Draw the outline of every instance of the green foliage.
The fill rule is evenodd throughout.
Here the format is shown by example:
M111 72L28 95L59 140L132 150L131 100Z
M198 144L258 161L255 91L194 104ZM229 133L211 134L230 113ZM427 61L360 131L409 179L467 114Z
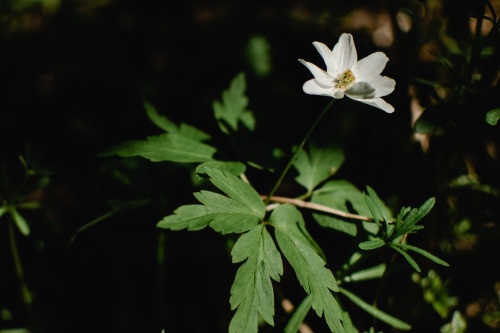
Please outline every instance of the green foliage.
M287 324L284 330L284 333L295 333L299 331L300 327L310 310L312 306L312 298L310 294L304 298L300 304L296 309Z
M140 200L134 200L125 202L118 200L109 200L107 204L111 207L109 211L94 219L90 222L78 228L71 238L69 243L72 243L80 233L86 230L107 219L116 214L121 212L133 210L138 208L144 206L149 203L150 200L146 199Z
M421 270L419 266L415 260L404 250L401 247L391 243L390 245L396 252L400 253L403 257L414 270L418 272L421 272Z
M381 239L378 238L376 239L360 242L359 247L363 250L371 250L379 248L385 245L385 241Z
M158 227L173 230L178 230L187 228L189 230L200 230L210 225L214 230L223 233L238 233L250 230L254 227L263 219L265 211L263 203L259 196L254 189L240 179L228 172L207 168L205 171L214 185L230 197L213 192L204 190L200 192L195 193L195 197L204 205L187 205L179 207L173 214L164 218L158 223Z
M294 162L294 166L299 174L296 178L296 181L307 189L308 193L312 192L313 189L323 181L335 174L342 164L344 160L344 155L340 147L335 146L331 146L324 148L319 148L315 146L311 146L308 153L302 149Z
M372 21L383 13L389 15L397 38L373 39L373 31L360 31L359 59L367 49L398 50L388 54L397 86L406 90L391 97L396 110L394 116L363 113L366 106L348 99L303 96L297 75L296 48L308 40L306 33L342 32L361 11L348 2L318 2L304 8L272 6L251 2L225 6L184 2L138 1L123 3L115 1L9 0L0 6L4 97L0 121L3 147L0 162L0 273L3 284L0 312L0 327L22 327L29 331L72 331L58 322L51 326L49 299L58 310L57 283L44 283L56 275L45 269L59 249L68 256L79 279L65 285L89 283L86 261L94 270L110 256L110 267L128 266L117 274L134 271L131 260L138 256L137 246L151 255L156 249L157 261L145 260L158 274L143 274L145 283L158 282L159 310L139 313L161 313L153 331L180 331L170 320L182 322L181 331L226 331L219 326L229 322L229 332L296 332L309 324L314 332L332 331L349 333L411 330L453 332L497 330L500 322L497 281L492 262L498 249L500 182L497 178L500 160L498 121L500 117L499 71L500 19L497 2L470 0L450 10L451 1L405 1L377 2L362 5L362 17ZM37 152L47 151L47 162L58 171L54 179L35 165L28 154L18 157L19 147L32 141ZM130 135L141 134L98 154L112 159L88 159L88 152L102 151L104 143L116 139L118 125ZM112 217L117 221L97 237L83 237L67 251L67 240L85 231L98 233L104 230L90 228ZM103 289L88 285L85 290L108 296L117 302L128 301L110 289L122 287L94 279ZM251 75L241 72L228 81L220 95L212 90L234 68L242 61ZM121 320L120 327L146 322L122 313L133 304L120 304L120 311L109 318ZM210 286L209 298L187 281L191 271L175 267L201 268L196 286ZM131 124L139 110L154 126L151 135L143 136L140 122ZM141 242L152 218L159 228L158 242ZM217 231L216 242L173 230L194 230ZM308 123L316 113L315 104L330 100L309 132L297 126ZM142 93L165 104L165 109L157 109L148 101L136 107L136 97ZM322 71L306 64L317 81L335 89L342 86L320 78ZM246 95L247 86L266 89L255 101ZM67 293L78 297L65 298L87 308L81 293ZM305 143L317 125L325 132L316 133L315 145ZM216 256L223 261L232 258L232 268L210 262ZM431 320L421 317L430 306L439 315ZM405 316L405 322L385 312L392 307ZM300 145L290 141L302 132L308 133ZM413 273L416 284L407 289L408 272ZM101 316L90 316L81 331L95 326L90 319ZM146 302L130 293L130 302ZM327 70L338 62L325 59ZM315 44L323 57L330 52ZM296 306L293 315L284 300ZM209 50L196 40L209 41ZM187 313L198 322L184 321ZM43 208L43 215L27 210ZM92 304L93 293L83 296ZM309 320L317 314L326 320ZM207 114L213 123L204 124ZM295 175L287 174L293 164ZM14 163L7 161L14 152ZM448 261L456 264L450 271Z
M431 210L435 203L435 198L430 198L422 204L418 209L414 208L412 209L408 207L403 207L400 212L397 218L394 229L389 237L389 240L393 240L398 238L403 235L411 233L415 233L419 230L423 229L425 227L416 224L425 217Z
M38 167L27 153L26 156L20 155L17 162L16 167L20 167L19 170L22 175L18 183L10 184L15 178L7 172L6 167L5 160L0 160L0 171L2 172L0 180L0 221L3 219L13 221L20 233L25 236L30 235L31 231L28 222L21 212L24 210L31 210L43 208L41 201L32 198L35 192L43 190L50 182L50 173L47 171Z
M298 210L294 206L288 205L281 205L274 210L269 219L269 223L275 227L275 233L277 241L281 250L294 269L298 279L304 289L311 297L311 304L318 316L324 315L330 329L334 332L344 332L341 322L342 316L340 306L331 291L337 292L338 288L334 277L331 271L325 267L325 262L317 252L307 236L305 236L300 226L304 224L302 216Z
M169 133L151 137L149 137L145 140L133 140L125 142L100 153L99 156L104 157L114 156L129 157L139 156L147 159L153 162L169 161L183 163L204 162L212 159L213 154L217 151L215 148L188 137L173 133Z
M411 256L407 251L412 251L421 255L443 266L450 266L445 261L420 248L402 242L400 238L411 233L415 233L425 227L416 224L428 214L434 205L436 199L432 198L428 198L418 209L415 208L403 207L398 216L394 227L386 239L387 244L403 256L407 261L417 272L421 271L419 266L415 260Z
M348 311L343 311L343 319L344 329L345 333L359 333L358 329L353 324Z
M255 120L252 113L246 109L248 105L248 99L245 95L246 84L245 75L241 72L232 80L228 89L223 92L222 97L222 101L214 101L213 106L214 114L219 123L221 130L226 133L230 133L238 130L240 122L248 130L253 131L255 126Z
M411 330L411 325L392 316L369 304L365 301L356 295L349 291L343 288L339 288L340 293L345 296L351 301L374 317L390 325L395 328L402 330Z
M155 125L166 132L170 133L177 134L182 137L189 138L196 141L202 141L210 139L210 135L188 124L182 123L179 126L174 123L165 116L160 114L157 110L153 105L146 101L144 105L145 110L148 117Z
M271 47L269 42L265 36L261 35L255 35L249 38L246 49L246 54L249 61L254 71L257 76L263 77L267 75L271 72L272 68L271 55L270 49Z
M30 229L27 222L26 221L23 216L19 213L15 207L12 206L8 209L13 219L19 230L22 234L26 236L30 234Z
M257 144L250 136L255 127L255 121L251 112L247 110L248 99L245 95L246 81L242 72L231 81L230 86L222 93L222 101L213 102L214 115L222 131L238 153L240 159L229 161L214 160L213 156L217 149L201 142L210 139L209 135L187 124L176 125L148 103L144 105L149 119L166 133L151 137L144 141L129 141L103 152L100 156L140 156L153 161L165 161L198 163L193 170L202 179L198 185L206 188L194 193L197 204L182 205L157 223L158 228L173 230L185 229L193 231L209 227L222 234L240 234L231 251L233 263L242 263L238 269L230 292L230 304L234 314L229 326L230 333L256 333L263 322L273 326L275 311L273 280L279 282L284 270L281 254L292 267L300 284L307 295L291 317L284 330L288 333L296 332L312 308L319 317L324 317L331 332L359 333L348 312L341 307L338 298L342 295L376 318L399 330L409 330L411 326L371 305L344 288L339 288L335 275L327 265L327 257L320 246L307 231L305 219L296 206L314 209L312 216L320 226L337 231L356 238L359 250L355 250L347 263L337 273L345 284L384 277L388 268L384 262L366 267L361 265L368 255L387 245L402 255L416 271L421 269L408 252L415 252L443 266L447 263L424 250L405 243L406 235L423 229L417 223L427 215L434 205L434 198L429 199L420 208L403 207L395 221L391 211L372 187L367 186L365 193L345 179L332 179L345 160L342 148L333 145L320 148L314 146L298 151L291 160L297 172L295 182L307 191L300 199L285 198L284 204L265 205L261 195L250 184L245 173L248 165L258 166L250 157ZM274 239L268 230L271 226L274 230ZM266 150L261 147L259 153Z
M366 203L364 194L355 186L351 183L345 180L331 180L313 192L311 199L312 202L341 210L347 212L356 213L368 217L371 213ZM313 216L321 226L334 229L340 232L353 236L357 235L360 227L365 231L372 234L376 234L380 228L372 222L357 222L340 217L314 213ZM390 214L388 208L383 208L387 211L383 214Z
M283 267L281 258L272 238L266 229L265 224L260 224L240 237L231 251L233 263L238 263L246 260L237 271L235 279L231 289L231 293L230 302L232 311L237 309L231 322L229 328L229 333L257 332L259 316L263 318L269 325L274 325L274 300L273 287L271 282L271 278L276 281L280 281L280 277L283 273Z
M500 119L500 107L497 107L487 112L485 119L487 123L493 126L497 124L499 119Z
M386 269L386 263L382 263L375 266L364 269L359 270L348 275L343 277L343 281L348 282L356 282L373 279L380 278L382 277Z
M149 119L156 125L168 133L158 135L149 137L145 140L134 140L126 141L118 145L101 152L98 156L105 157L113 156L128 157L140 156L154 162L158 162L169 161L181 163L192 163L210 161L217 150L209 145L201 142L210 138L206 133L192 126L186 124L182 124L178 126L162 115L149 103L145 101L144 105Z
M462 315L457 309L453 314L451 322L446 324L442 327L441 328L440 333L462 333L466 332L467 327L467 323L465 319Z
M448 283L443 281L439 275L435 270L429 270L426 276L421 276L416 273L412 276L412 280L416 283L418 283L422 289L423 299L430 304L439 316L443 318L447 318L450 312L457 305L458 301L457 297L450 295L448 288Z
M146 113L148 117L155 125L161 129L162 129L167 132L174 132L174 133L178 130L178 126L171 121L166 117L160 114L154 106L147 101L144 102L144 107L146 111Z
M445 117L444 110L438 107L434 106L429 106L421 115L415 122L414 128L417 133L424 134L429 134L434 132L445 125Z
M439 258L420 248L404 243L404 237L411 233L415 233L424 227L416 224L427 215L432 208L435 202L434 198L429 199L417 209L412 209L408 207L403 207L398 216L394 226L390 224L391 216L385 205L372 188L367 185L367 194L365 194L365 200L371 216L376 224L381 227L376 236L371 235L369 240L363 241L358 244L359 248L366 251L374 250L382 247L388 245L403 256L407 261L417 272L421 271L419 266L407 251L412 251L421 255L443 266L449 266L449 264Z
M392 244L406 251L409 250L417 253L433 261L438 264L442 265L443 266L449 266L449 264L443 260L439 258L420 248L408 244L402 243L398 243L400 244Z
M246 168L245 164L239 162L217 161L209 161L198 165L194 171L198 174L207 174L208 169L217 169L222 171L226 171L236 176L239 176L245 173Z
M383 221L383 227L382 229L385 236L389 232L389 228L388 224L391 217L390 218L391 213L390 212L382 201L371 187L367 186L366 187L367 194L365 194L365 200L371 214L371 216L376 224L380 227Z

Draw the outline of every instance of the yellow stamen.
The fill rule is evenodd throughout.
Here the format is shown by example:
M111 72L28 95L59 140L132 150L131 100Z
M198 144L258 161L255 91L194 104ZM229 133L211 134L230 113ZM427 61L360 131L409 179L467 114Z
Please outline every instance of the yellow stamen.
M350 88L355 81L355 77L350 69L347 69L346 71L339 75L337 79L335 80L336 84L336 88L339 89L345 90L349 88Z

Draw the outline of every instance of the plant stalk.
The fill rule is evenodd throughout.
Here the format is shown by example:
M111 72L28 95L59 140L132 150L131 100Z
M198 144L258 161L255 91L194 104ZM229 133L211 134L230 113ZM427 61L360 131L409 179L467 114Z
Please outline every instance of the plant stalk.
M336 100L332 98L331 100L316 119L304 137L295 151L293 155L284 169L281 174L279 178L270 192L264 202L267 205L281 184L293 163L309 138L312 133L326 113L330 108L335 101Z
M14 264L15 271L17 279L19 283L20 293L25 307L30 321L31 332L34 332L34 328L35 324L34 315L32 307L32 299L31 294L27 286L23 269L19 253L15 235L15 222L11 219L7 222L9 222L9 235L10 247Z

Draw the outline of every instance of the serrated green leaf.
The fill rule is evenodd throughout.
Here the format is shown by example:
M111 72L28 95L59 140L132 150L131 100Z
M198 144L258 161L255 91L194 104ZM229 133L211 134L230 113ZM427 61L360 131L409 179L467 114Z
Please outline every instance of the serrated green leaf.
M146 101L144 105L148 117L155 125L161 129L165 130L167 132L176 134L197 141L201 141L206 140L210 138L210 136L204 132L190 125L182 123L179 127L165 116L160 114L153 105Z
M176 230L187 228L190 230L197 230L209 226L216 231L224 234L229 233L239 233L247 231L255 227L263 218L265 214L265 207L261 198L251 186L229 172L210 168L206 168L205 171L214 185L229 196L209 191L203 190L193 194L203 206L199 205L192 205L182 206L175 211L173 215L169 215L160 221L157 226L161 228Z
M238 162L222 161L209 161L201 164L197 166L195 172L198 174L206 174L207 169L216 169L226 171L236 176L238 176L244 173L247 167L242 163Z
M175 133L186 138L188 138L197 141L202 141L207 140L211 138L208 134L202 131L197 128L187 124L181 123L178 129Z
M229 328L229 333L250 333L258 331L258 324L259 314L269 325L274 325L274 295L271 280L279 281L280 277L283 273L283 267L281 257L271 236L266 229L264 224L260 224L239 238L232 250L232 258L233 263L240 262L246 260L238 270L233 284L231 290L230 304L232 310L237 309L231 321Z
M11 206L10 205L9 210L9 211L13 219L19 230L22 234L26 236L30 234L30 229L27 222L26 221L22 215L17 211L15 207Z
M165 216L159 223L158 221L157 227L172 230L176 230L187 229L191 231L200 230L208 226L213 219L215 213L211 213L205 206L201 205L185 205L180 207L175 210L173 215Z
M222 170L206 168L206 173L210 178L210 180L214 185L225 193L230 197L245 207L256 216L258 216L261 220L265 214L265 206L262 199L253 187L239 178L228 172Z
M407 244L402 243L397 245L398 246L402 248L404 250L410 250L419 254L433 261L438 264L445 266L449 266L449 264L443 260L420 248Z
M355 304L368 313L374 317L390 325L395 328L402 330L411 330L411 325L399 319L394 317L371 305L356 295L349 291L343 288L339 287L340 293L344 295Z
M372 200L371 201L374 205L376 216L373 216L374 220L375 218L381 221L383 220L387 225L387 222L391 219L391 215L388 211L387 208L383 202L379 197L375 191L374 189L369 186L366 186L366 188L368 195Z
M99 154L99 156L106 157L117 155L117 156L126 157L140 156L154 162L170 161L183 163L198 162L204 162L212 159L213 154L216 152L216 149L208 145L192 139L173 133L168 133L157 136L149 137L145 140L137 140L127 141L121 144L111 148Z
M407 207L402 208L400 212L396 221L395 227L389 240L397 239L398 237L408 233L413 233L424 228L422 225L415 225L428 214L433 207L435 203L435 198L431 197L424 202L418 209L415 208L411 209Z
M389 244L391 247L392 248L401 254L407 261L417 272L421 272L419 265L416 262L407 252L402 249L396 244Z
M217 193L202 190L204 191L193 193L197 199L206 206L207 210L206 211L211 219L209 226L216 231L224 234L229 233L240 233L250 230L258 224L263 215L264 214L256 214L248 208L249 207L233 199Z
M340 147L336 146L330 146L323 148L319 148L311 145L309 152L302 150L294 162L294 166L299 174L295 179L298 183L306 188L309 193L319 184L335 173L341 166L344 160L344 154Z
M253 112L249 111L244 111L239 118L248 130L253 131L255 128L256 122L254 117Z
M295 333L299 331L300 327L311 308L312 304L312 297L308 294L296 309L284 329L284 333Z
M295 206L288 205L279 205L272 213L269 219L269 223L275 227L275 233L278 244L282 252L290 263L294 270L300 283L304 289L312 298L312 307L320 318L324 313L327 324L333 332L343 332L343 328L341 323L342 317L342 313L338 303L331 291L337 291L338 287L335 279L331 271L325 267L325 261L319 256L310 242L301 231L299 225L304 223L302 216Z
M497 107L487 112L485 119L487 123L493 126L495 126L500 118L500 107Z
M333 180L327 182L320 188L314 191L311 200L312 202L341 210L347 212L355 213L365 216L370 216L370 211L367 206L363 193L355 186L351 183L345 180ZM313 213L313 217L321 226L334 229L352 236L356 236L358 232L358 228L361 224L364 230L372 234L376 234L379 228L374 222L355 222L329 215Z
M228 89L223 92L222 97L222 102L216 101L213 104L213 108L215 117L219 122L219 126L224 133L229 133L238 129L238 123L241 122L248 130L253 131L255 124L255 120L252 113L246 109L248 103L248 99L245 95L246 84L245 75L241 72L232 80Z
M161 129L165 130L167 132L176 132L177 130L177 125L171 121L166 117L162 115L160 115L155 107L147 101L144 102L144 107L146 111L148 117L155 125Z
M381 239L377 239L361 242L358 246L363 250L371 250L379 248L385 245L385 241Z

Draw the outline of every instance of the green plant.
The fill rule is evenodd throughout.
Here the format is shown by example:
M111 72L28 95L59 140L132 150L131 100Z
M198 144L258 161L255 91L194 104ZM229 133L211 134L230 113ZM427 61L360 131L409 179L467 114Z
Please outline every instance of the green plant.
M231 250L232 262L240 265L233 282L230 298L231 309L235 311L229 327L230 332L255 332L265 323L275 325L275 286L284 273L284 265L291 265L306 295L289 320L284 332L296 332L312 308L318 316L324 317L331 332L358 332L342 303L349 301L379 320L399 330L409 330L411 325L389 314L349 290L349 285L359 281L384 277L395 255L401 254L414 270L421 271L411 253L419 254L445 267L447 263L426 251L408 243L408 234L419 232L424 227L420 223L434 206L435 198L429 198L419 208L403 207L396 218L370 185L363 192L347 180L334 177L345 159L340 146L319 147L305 142L336 99L331 100L310 129L301 143L297 146L268 194L262 194L262 190L253 186L253 180L247 176L247 167L271 172L272 167L258 162L264 159L252 154L252 143L256 120L252 112L247 109L248 99L245 93L246 84L245 75L241 73L236 76L222 95L222 100L213 103L214 117L239 158L235 161L218 149L211 135L188 124L176 124L161 114L147 101L144 105L148 118L166 133L140 140L128 141L102 152L99 156L140 156L154 162L166 161L191 164L202 189L194 193L197 203L183 205L157 223L159 228L174 230L185 229L195 231L208 227L236 241ZM332 267L329 263L330 259L308 231L309 224L316 222L322 227L350 236L355 247L347 261L338 267ZM295 198L274 195L292 166L297 174L294 181L306 191ZM386 249L395 250L386 260L371 266L365 266L368 258ZM361 100L389 112L392 107L378 97L377 101ZM356 82L350 81L337 87L348 90ZM317 77L316 66L303 62ZM387 77L383 84L385 94L390 93ZM306 92L322 92L308 86L303 86ZM323 47L318 48L324 57L331 56ZM343 92L331 96L339 99L344 96ZM377 59L385 63L386 58L376 54ZM355 100L364 93L358 91L359 95L350 96ZM303 215L303 210L311 211L313 215ZM272 157L279 160L282 153Z

